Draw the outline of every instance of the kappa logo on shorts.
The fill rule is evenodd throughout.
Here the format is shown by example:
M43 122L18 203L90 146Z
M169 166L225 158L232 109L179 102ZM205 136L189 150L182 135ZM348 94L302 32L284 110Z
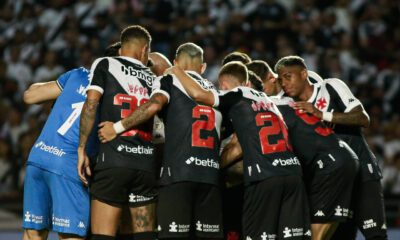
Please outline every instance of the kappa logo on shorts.
M381 228L381 229L385 229L383 230L387 229L387 227L385 223L384 223Z
M311 236L311 230L308 230L305 234L304 232L304 236Z
M320 217L325 216L324 212L321 210L319 210L313 215L316 216Z
M81 220L78 225L79 228L85 228L85 226L83 222Z
M323 164L322 160L318 160L317 163L318 164L320 169L322 169L323 168Z
M261 239L264 240L273 240L277 239L277 235L275 234L266 234L266 232L263 232L262 236L261 234Z
M246 236L246 240L251 240L253 239L249 236Z
M212 159L207 158L206 160L203 160L196 157L190 157L184 162L188 165L192 164L193 162L196 166L211 167L217 169L219 169L219 163L215 161Z
M118 150L120 152L124 150L127 153L142 154L149 155L153 154L153 151L154 149L150 147L146 147L139 145L136 147L132 147L125 145L120 144L117 148L117 152Z
M275 159L272 163L273 166L278 166L280 164L282 166L296 165L300 165L300 163L297 157L291 157L293 158L285 159Z
M169 223L169 232L189 232L190 227L190 223L189 225L181 224L177 224L173 221L170 225Z
M367 229L372 228L377 226L377 223L372 219L367 219L369 220L365 220L363 223L363 229Z

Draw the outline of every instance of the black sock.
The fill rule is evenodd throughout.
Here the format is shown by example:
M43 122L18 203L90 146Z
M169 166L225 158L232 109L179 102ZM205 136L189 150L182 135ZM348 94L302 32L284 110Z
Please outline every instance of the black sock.
M104 235L96 234L92 234L91 236L91 240L115 240L115 237L113 236Z
M144 232L134 233L133 235L135 240L153 240L157 239L157 233L152 231L147 231L149 232Z
M134 234L132 233L130 234L118 234L115 239L116 240L133 240L134 238Z

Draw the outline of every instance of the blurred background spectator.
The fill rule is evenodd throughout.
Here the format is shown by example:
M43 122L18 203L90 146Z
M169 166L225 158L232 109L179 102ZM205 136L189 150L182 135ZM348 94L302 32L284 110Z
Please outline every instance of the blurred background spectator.
M94 59L101 56L107 45L118 40L120 31L128 25L139 24L148 28L153 38L151 50L161 52L173 60L176 47L183 42L192 41L204 47L206 61L208 65L205 75L212 82L216 82L222 58L231 51L245 52L253 58L266 60L272 67L280 57L291 54L302 55L311 70L318 72L324 78L337 77L346 82L364 105L371 118L371 127L365 130L369 142L383 169L385 194L389 197L400 194L400 24L400 0L306 0L302 1L282 0L197 0L50 0L5 0L0 2L0 91L0 182L0 197L17 197L22 191L24 167L30 149L51 109L51 103L35 106L28 106L22 103L22 94L31 83L54 80L63 72L82 66L89 68Z

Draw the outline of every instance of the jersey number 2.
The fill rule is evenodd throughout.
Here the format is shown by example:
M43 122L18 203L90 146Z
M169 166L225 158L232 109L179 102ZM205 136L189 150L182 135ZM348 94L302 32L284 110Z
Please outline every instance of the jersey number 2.
M313 115L310 115L304 112L300 112L300 110L298 109L296 109L296 113L303 121L309 125L313 125L319 122L321 122L318 118ZM323 127L319 126L315 128L315 130L319 135L325 136L329 135L334 132L329 128L325 126ZM323 125L322 123L321 125Z
M196 119L197 119L201 117L201 115L205 115L209 118L208 119L207 121L203 120L197 120L193 123L192 128L192 146L199 147L211 148L212 150L214 147L214 138L209 136L205 139L200 138L200 130L204 130L211 131L214 129L215 123L215 114L214 110L210 107L202 106L197 106L193 108L192 117Z
M278 118L275 114L270 112L264 113L258 113L256 116L256 122L257 126L263 126L266 121L270 122L273 125L262 127L259 132L259 136L261 144L262 152L264 155L269 153L286 151L288 149L292 152L292 148L288 141L288 133L286 128L281 119ZM283 139L278 139L276 144L270 144L269 137L271 135L278 135L282 130Z

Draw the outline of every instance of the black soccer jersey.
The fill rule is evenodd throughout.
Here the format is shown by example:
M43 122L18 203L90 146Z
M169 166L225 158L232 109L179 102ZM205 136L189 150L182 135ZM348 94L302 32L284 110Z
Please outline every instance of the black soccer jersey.
M93 64L91 68L91 72L89 77L90 83L88 90L95 90L103 94L100 102L100 122L107 121L116 122L126 117L140 105L148 101L155 76L152 72L139 61L135 59L127 57L107 57L97 59ZM149 122L142 125L126 131L122 133L109 143L101 144L99 154L96 163L95 169L101 169L113 167L125 167L148 171L155 171L155 162L153 156L154 148L151 142L152 136L152 121Z
M191 98L190 98L178 79L173 75L166 75L156 79L152 94L159 93L163 94L168 98L168 102L159 114L165 125L165 142L163 160L161 171L161 184L165 185L175 182L189 181L213 184L217 185L219 182L219 170L220 166L219 153L220 131L222 117L221 113L212 107L199 105ZM214 88L214 86L195 72L186 71L193 78L205 89L209 90Z
M352 93L345 83L339 79L333 78L324 80L321 84L314 85L314 92L308 102L315 104L313 105L321 111L336 112L350 112L355 106L362 106L362 104ZM375 157L369 147L361 128L356 126L350 126L327 123L328 126L342 139L347 142L357 155L360 161L361 173L361 177L362 181L372 180L381 178L381 173Z
M298 158L293 154L286 127L281 115L275 104L263 93L259 92L247 87L239 87L229 91L222 91L219 95L215 97L215 106L218 106L224 117L231 119L233 126L238 138L243 151L244 169L244 180L246 184L275 176L294 175L301 175L301 167Z
M333 171L344 165L344 161L357 161L357 157L353 150L319 119L313 115L292 108L293 100L292 98L283 96L278 96L276 97L271 97L271 99L277 106L282 114L289 131L289 138L293 146L294 152L299 158L306 173L315 173L316 167L321 172L328 173Z

